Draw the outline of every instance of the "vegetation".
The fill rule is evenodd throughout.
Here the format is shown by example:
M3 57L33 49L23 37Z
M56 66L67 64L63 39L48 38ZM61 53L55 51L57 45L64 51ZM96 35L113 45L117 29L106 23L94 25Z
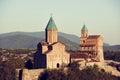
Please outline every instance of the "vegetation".
M65 74L62 69L54 69L52 70L48 69L43 72L45 73L40 74L43 76L39 77L39 80L65 80L65 76L66 78Z
M1 62L0 60L0 80L16 80L16 72L15 69L16 71L15 64L13 62L9 61Z
M104 71L106 70L102 69L99 69L98 66L94 65L94 66L85 67L87 68L81 71L81 72L83 76L81 76L82 78L82 80L117 80L117 77L114 76L110 73Z
M97 68L99 67L95 65L93 66L86 67L86 69L80 70L79 69L80 65L76 64L78 63L76 62L69 64L67 69L64 68L64 67L61 69L51 69L53 70L49 69L45 70L42 74L39 74L42 76L39 76L39 80L54 80L52 79L57 80L117 80L117 77L112 75L111 73L105 72L105 70ZM0 49L0 80L16 80L15 77L16 79L15 70L17 68L25 68L32 69L33 67L32 61L33 59L33 53L31 52L35 52L35 49ZM111 59L113 60L120 61L119 58L120 60L120 51L107 51L103 54L105 55L105 59ZM119 70L119 66L120 66L119 64L110 63L109 65L115 67ZM70 50L67 52L72 53L79 53L79 51L74 51ZM24 56L25 53L26 55L27 53L27 56L23 58L21 54L23 54L23 55ZM7 60L3 61L4 60L3 57L7 58Z
M34 56L33 55L32 51L35 51L32 49L1 49L0 47L0 80L17 80L16 77L16 69L18 68L22 69L25 68L32 69L32 60L34 59L30 59Z
M89 66L82 70L79 69L79 65L75 62L73 63L72 63L69 65L67 70L61 69L48 69L44 71L44 72L40 74L39 79L40 80L117 80L117 77L112 75L111 73L105 72L105 70L104 69L100 69L97 65L91 66Z
M45 39L45 35L44 37L45 33L43 32L29 33L24 32L18 33L20 32L14 32L11 34L12 33L0 35L0 47L3 48L9 48L7 49L11 48L15 49L24 48L36 48L37 44ZM67 50L73 49L71 50L77 50L79 46L80 45L76 44L79 43L79 38L76 36L68 34L63 33L59 33L58 40L60 42L64 43L66 46ZM77 43L75 43L76 41Z
M104 58L107 60L112 60L120 62L120 51L113 51L107 50L109 51L105 51L104 54Z

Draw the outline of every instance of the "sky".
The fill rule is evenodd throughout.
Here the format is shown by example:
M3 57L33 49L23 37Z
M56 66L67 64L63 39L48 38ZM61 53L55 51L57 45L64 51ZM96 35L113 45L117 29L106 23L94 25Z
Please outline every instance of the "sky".
M70 34L77 35L79 38L81 34L81 32L80 34L81 29L84 24L87 26L90 35L96 34L94 35L102 35L103 37L104 42L111 44L111 45L120 44L120 0L0 0L0 34L11 32L19 31L30 32L37 32L44 31L49 19L52 13L52 16L57 26L59 32L62 32Z

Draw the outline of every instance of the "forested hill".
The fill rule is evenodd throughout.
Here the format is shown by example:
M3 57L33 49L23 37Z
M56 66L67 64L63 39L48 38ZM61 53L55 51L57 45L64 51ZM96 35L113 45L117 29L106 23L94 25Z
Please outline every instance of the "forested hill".
M0 48L16 48L14 49L19 48L36 48L37 44L40 42L45 40L44 33L45 32L38 32L34 33L36 32L31 33L23 32L14 32L10 33L2 34L0 36ZM79 45L71 40L67 39L68 38L69 38L74 35L70 35L66 38L64 37L68 35L68 34L63 33L59 33L58 40L62 43L66 45L66 49L69 50L78 50L79 46ZM74 39L78 37L76 36L74 36Z
M15 32L0 34L0 48L36 48L36 45L39 43L37 42L44 41L45 37L45 35L44 31L40 31L42 32ZM63 33L61 32L58 33L58 38L60 42L64 43L66 45L66 49L69 50L78 50L79 46L79 37L75 35ZM120 50L120 45L114 45L110 46L109 44L105 43L104 44L104 50Z

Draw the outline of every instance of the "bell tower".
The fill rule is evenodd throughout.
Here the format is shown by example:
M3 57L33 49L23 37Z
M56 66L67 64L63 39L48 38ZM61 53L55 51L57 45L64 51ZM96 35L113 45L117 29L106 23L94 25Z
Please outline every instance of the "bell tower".
M58 40L58 33L57 28L52 17L53 16L51 16L49 21L45 29L46 34L45 32L46 37L44 38L46 38L46 42L51 43L57 42Z
M81 30L81 32L80 43L80 49L81 51L85 51L83 50L85 49L81 48L82 47L84 46L81 46L82 45L86 44L86 40L88 36L88 30L86 26L84 25L86 24L84 24Z
M88 35L88 30L86 26L84 25L86 24L84 24L81 30L81 37L87 37Z

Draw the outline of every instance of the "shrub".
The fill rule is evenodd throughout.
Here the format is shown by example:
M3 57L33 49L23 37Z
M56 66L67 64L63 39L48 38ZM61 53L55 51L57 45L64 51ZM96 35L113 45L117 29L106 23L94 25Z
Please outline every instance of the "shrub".
M117 80L117 77L112 75L111 73L105 72L105 70L104 69L100 69L97 65L92 66L88 66L84 69L83 70L79 70L79 66L81 66L76 62L72 62L74 63L71 63L68 67L67 71L65 71L61 69L49 69L45 70L41 75L40 73L39 80Z

